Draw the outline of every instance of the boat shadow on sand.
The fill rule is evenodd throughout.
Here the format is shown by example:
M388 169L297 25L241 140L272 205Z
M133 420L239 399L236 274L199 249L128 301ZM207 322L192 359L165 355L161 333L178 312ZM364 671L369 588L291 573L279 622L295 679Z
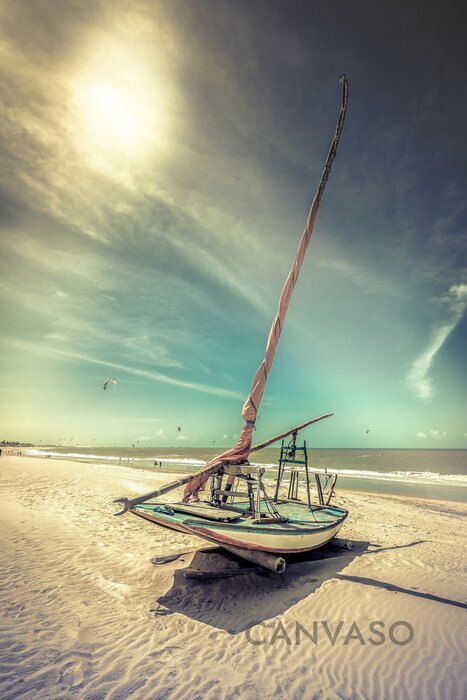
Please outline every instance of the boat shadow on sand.
M179 613L187 617L233 634L241 633L253 625L281 614L315 591L328 580L334 578L357 557L368 551L369 542L352 541L352 550L339 548L331 544L305 554L286 557L287 567L283 573L277 574L263 570L239 559L219 548L213 547L182 555L179 561L186 562L191 558L187 566L175 570L172 588L155 601L151 611L156 617Z

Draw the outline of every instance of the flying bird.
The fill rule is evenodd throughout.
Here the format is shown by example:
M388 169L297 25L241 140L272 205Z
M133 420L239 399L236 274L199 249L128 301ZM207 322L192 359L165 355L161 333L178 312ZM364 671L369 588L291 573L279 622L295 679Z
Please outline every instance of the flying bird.
M181 432L181 426L177 426L178 433L179 432Z
M104 382L103 386L103 390L106 390L109 383L114 385L118 384L118 382L115 378L111 377Z
M366 431L367 435L370 431L370 429L367 429Z

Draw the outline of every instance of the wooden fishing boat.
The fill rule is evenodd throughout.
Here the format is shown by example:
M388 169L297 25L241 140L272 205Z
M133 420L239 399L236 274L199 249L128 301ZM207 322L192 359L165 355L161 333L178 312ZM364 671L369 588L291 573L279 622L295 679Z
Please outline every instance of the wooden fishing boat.
M280 455L273 496L268 495L264 478L265 468L248 465L226 465L211 476L210 494L208 500L197 502L146 502L135 505L130 509L132 513L160 526L197 536L215 544L277 554L294 554L312 550L324 545L337 535L348 514L346 510L330 505L337 478L334 474L321 474L314 472L318 504L312 504L312 491L306 441L301 447L297 445L298 428L292 431L291 439L287 445L282 439ZM281 497L280 493L287 469L289 474L286 498ZM299 484L301 476L306 496L306 502L299 500Z
M340 508L328 506L313 506L309 508L305 503L285 502L277 505L279 518L254 523L239 503L236 508L222 509L215 515L222 516L218 519L207 517L203 512L190 514L180 511L179 505L170 503L163 506L147 503L136 506L132 511L137 515L158 525L200 537L210 542L220 545L228 545L277 554L294 554L313 550L327 543L337 535L348 513Z
M348 95L347 77L342 76L342 100L335 133L323 171L291 269L283 288L267 342L265 356L256 373L242 410L244 422L239 438L235 446L211 460L203 469L143 496L131 499L124 497L114 500L124 506L116 515L120 515L128 511L157 525L200 537L276 571L284 570L285 561L275 555L308 551L324 545L337 535L348 514L346 510L330 506L337 475L315 473L316 487L316 502L312 504L312 497L306 445L299 447L296 442L299 431L332 415L328 413L289 430L259 445L252 446L252 436L259 407L273 362L292 294L310 241L319 207L336 153L346 114ZM264 479L264 469L250 465L248 459L252 452L268 446L282 438L281 454L273 497L267 494ZM186 485L182 502L150 501L182 485ZM280 491L287 464L290 476L286 499ZM200 504L198 495L210 479L210 496ZM300 479L305 486L306 502L298 501ZM290 436L290 442L286 445L283 440Z

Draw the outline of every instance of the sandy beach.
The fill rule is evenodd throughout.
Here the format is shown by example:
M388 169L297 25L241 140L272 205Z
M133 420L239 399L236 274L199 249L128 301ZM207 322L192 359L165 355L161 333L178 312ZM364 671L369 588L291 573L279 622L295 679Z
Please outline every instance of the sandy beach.
M205 546L200 540L156 527L130 515L114 518L112 498L143 493L175 476L118 466L3 455L0 461L3 507L0 512L1 534L1 698L279 698L461 698L466 696L465 589L465 504L338 491L335 502L351 512L340 534L354 543L352 551L328 549L310 560L288 566L284 574L251 574L213 581L197 581L184 577L184 570L195 565L196 549ZM150 558L183 551L187 554L169 564L153 565Z

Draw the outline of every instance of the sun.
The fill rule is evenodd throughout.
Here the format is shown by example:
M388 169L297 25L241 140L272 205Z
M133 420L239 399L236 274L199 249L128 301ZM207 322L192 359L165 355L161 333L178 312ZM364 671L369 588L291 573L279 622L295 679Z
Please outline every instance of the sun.
M75 120L75 137L78 144L91 159L113 161L119 160L132 161L148 158L166 139L166 123L164 119L162 92L154 67L149 58L129 52L126 48L113 46L97 52L82 69L74 86Z

